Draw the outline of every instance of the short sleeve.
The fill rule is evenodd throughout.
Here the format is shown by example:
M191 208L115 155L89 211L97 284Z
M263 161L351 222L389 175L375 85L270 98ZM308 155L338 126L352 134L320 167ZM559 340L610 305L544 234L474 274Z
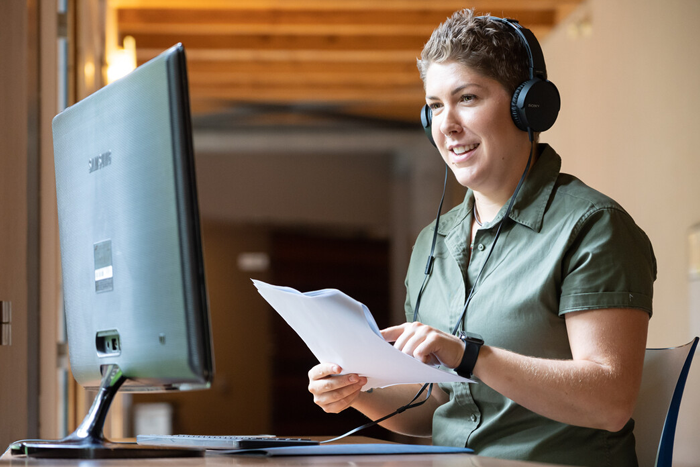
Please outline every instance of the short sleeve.
M610 308L637 308L652 314L653 283L656 278L657 266L651 243L646 235L635 223L628 213L618 207L605 207L592 210L580 219L572 233L570 246L566 252L562 267L562 280L559 310L560 315L573 311Z

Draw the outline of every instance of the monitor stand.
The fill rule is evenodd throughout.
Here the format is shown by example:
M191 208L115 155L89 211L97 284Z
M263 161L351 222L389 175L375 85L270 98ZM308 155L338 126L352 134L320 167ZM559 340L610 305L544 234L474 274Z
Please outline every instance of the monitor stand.
M19 441L12 444L11 449L12 454L38 458L57 458L90 459L119 458L150 458L173 457L200 457L204 456L204 451L199 449L146 447L133 443L111 442L104 438L103 431L104 423L111 403L118 390L126 379L117 365L106 365L99 391L88 413L79 427L71 434L62 440L54 441Z

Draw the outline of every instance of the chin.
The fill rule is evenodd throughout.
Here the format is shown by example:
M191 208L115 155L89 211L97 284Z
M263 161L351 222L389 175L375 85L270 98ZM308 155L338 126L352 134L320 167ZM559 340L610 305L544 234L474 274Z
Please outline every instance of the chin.
M451 170L457 182L462 186L468 188L473 188L476 182L474 175L471 171L465 168L455 168L454 166L450 165Z

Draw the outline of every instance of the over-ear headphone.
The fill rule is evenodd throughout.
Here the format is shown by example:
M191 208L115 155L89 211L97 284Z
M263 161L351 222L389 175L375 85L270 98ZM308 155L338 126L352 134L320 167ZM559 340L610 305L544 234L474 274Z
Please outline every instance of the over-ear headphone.
M528 132L532 141L532 132L540 132L548 130L555 123L561 105L560 96L556 87L552 82L547 80L546 68L542 51L538 41L530 30L521 26L517 20L495 17L479 17L487 18L504 23L512 27L520 38L528 54L529 62L529 80L522 83L516 88L511 101L511 115L515 124L520 130ZM421 122L425 132L433 146L436 146L431 133L432 112L429 106L425 105L421 112Z

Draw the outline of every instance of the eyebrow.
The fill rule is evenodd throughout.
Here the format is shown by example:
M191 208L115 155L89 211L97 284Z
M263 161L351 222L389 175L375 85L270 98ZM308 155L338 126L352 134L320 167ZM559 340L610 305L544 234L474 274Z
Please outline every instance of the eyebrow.
M451 91L451 95L453 96L463 91L465 88L470 87L476 87L483 88L485 87L477 83L466 83L466 84L459 86ZM438 100L440 99L434 96L426 96L426 100Z

